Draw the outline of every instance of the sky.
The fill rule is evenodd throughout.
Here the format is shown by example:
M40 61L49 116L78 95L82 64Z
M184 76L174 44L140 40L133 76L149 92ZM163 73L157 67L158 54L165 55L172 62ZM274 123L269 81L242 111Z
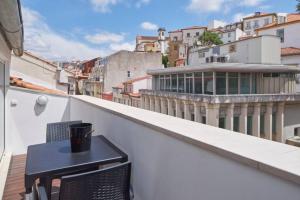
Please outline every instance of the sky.
M213 19L228 23L240 20L241 18L257 11L266 12L279 12L286 13L295 12L296 8L296 0L21 0L24 29L25 49L50 60L57 61L85 60L109 55L119 50L133 50L135 46L135 39L136 35L157 35L157 28L163 27L170 31L190 26L206 26Z

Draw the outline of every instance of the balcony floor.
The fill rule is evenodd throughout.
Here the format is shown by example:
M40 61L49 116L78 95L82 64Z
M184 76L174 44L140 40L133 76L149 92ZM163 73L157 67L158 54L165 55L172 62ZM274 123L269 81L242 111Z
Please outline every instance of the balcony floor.
M24 155L13 156L11 161L9 170L7 178L3 196L3 200L24 200L25 198L24 194L25 194L24 182L24 178L26 159L26 154ZM59 196L57 195L53 195L53 193L57 194L59 183L56 179L53 183L53 189L52 198L55 199Z

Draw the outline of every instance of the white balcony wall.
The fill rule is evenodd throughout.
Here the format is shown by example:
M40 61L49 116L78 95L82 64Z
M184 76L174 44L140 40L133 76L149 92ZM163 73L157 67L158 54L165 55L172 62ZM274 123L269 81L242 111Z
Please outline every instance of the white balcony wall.
M11 152L15 155L20 154L25 154L29 145L42 143L46 142L46 127L47 123L65 121L69 120L70 116L69 103L69 97L65 96L61 96L45 94L25 89L10 87L7 92L6 119L6 151ZM36 102L37 98L42 95L45 95L48 99L48 104L44 107L40 107ZM10 105L15 102L17 105Z
M133 164L132 181L136 200L193 200L197 199L214 200L264 200L268 199L277 200L287 199L292 200L298 200L300 195L299 174L300 152L298 148L274 142L240 134L161 114L131 107L90 97L82 96L80 97L72 97L70 105L71 111L70 116L72 120L79 119L93 123L97 134L103 134L128 154L130 160Z

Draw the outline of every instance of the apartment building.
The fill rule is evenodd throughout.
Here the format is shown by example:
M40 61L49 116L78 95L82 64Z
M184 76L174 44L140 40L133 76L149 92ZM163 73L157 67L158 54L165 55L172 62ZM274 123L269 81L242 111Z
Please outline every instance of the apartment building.
M153 83L152 90L141 90L142 97L141 102L142 108L197 122L206 124L250 135L280 142L283 142L298 135L300 124L299 120L300 116L300 95L296 93L296 75L300 73L300 69L294 66L289 66L280 64L280 48L269 48L269 56L260 57L259 54L252 55L255 56L247 61L254 61L245 63L245 58L254 52L246 50L235 55L235 59L221 60L212 60L212 62L194 62L194 65L178 68L171 68L160 70L154 70L148 71L148 74L153 76ZM260 44L260 49L266 48L264 43L267 42L276 46L280 46L280 38L272 36L262 36L246 41L235 42L236 50L241 51L251 43L255 46ZM229 44L223 46L230 50L234 48Z
M240 39L240 38L244 36L244 32L239 28L234 28L232 29L228 29L220 30L219 32L219 36L223 43L224 44L236 41Z
M256 29L263 27L275 22L277 19L277 14L275 13L267 13L255 12L254 15L253 15L243 18L243 27L244 31L247 36L254 35L256 34Z
M170 66L183 66L187 64L187 59L188 49L196 44L199 38L207 29L207 27L197 26L192 26L194 27L189 27L178 30L172 31L169 32L170 41L169 46L169 55L168 55Z
M136 39L136 47L135 51L138 52L160 52L165 55L168 53L168 45L169 39L165 34L166 31L165 28L159 28L158 31L158 36L137 36Z
M269 35L261 36L252 37L245 39L225 44L212 47L194 47L190 49L188 58L190 66L196 66L200 64L214 62L219 62L242 63L248 63L257 64L261 63L266 64L280 64L280 42L278 37Z
M280 37L281 42L282 54L282 63L284 64L295 65L300 65L300 14L296 13L291 13L293 14L288 14L286 18L286 21L281 23L277 22L272 23L267 26L260 28L256 30L258 36L259 35L274 35Z

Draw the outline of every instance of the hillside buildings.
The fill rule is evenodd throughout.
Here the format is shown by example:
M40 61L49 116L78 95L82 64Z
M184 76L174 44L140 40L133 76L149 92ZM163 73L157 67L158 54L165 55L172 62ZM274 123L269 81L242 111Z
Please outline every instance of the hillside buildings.
M153 76L153 83L152 90L141 90L142 97L141 102L141 107L145 109L170 115L242 133L280 142L286 142L288 139L298 135L300 126L299 117L300 119L300 95L296 93L296 75L300 73L300 69L294 66L282 65L280 59L280 38L273 36L262 36L242 41L238 41L220 46L216 49L212 48L207 50L207 52L213 52L211 57L200 51L191 51L190 59L195 60L190 62L193 65L177 68L171 68L159 70L151 70L147 72ZM195 61L198 55L199 62Z
M165 55L168 53L169 38L167 36L166 38L165 32L166 32L165 28L159 28L158 31L158 36L137 36L136 39L136 47L135 51L138 52L160 52Z

